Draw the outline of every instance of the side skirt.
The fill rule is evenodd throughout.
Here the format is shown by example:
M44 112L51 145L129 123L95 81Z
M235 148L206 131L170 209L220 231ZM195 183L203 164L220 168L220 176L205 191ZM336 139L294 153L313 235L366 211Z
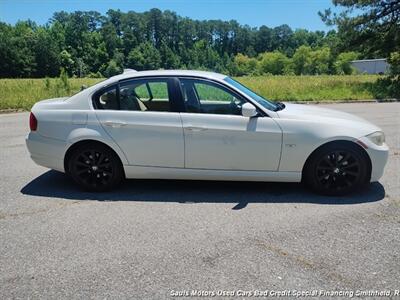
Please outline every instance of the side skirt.
M172 168L164 167L150 167L125 165L124 167L126 178L139 179L165 179L210 180L244 181L289 182L301 182L301 172L289 172L267 171L251 171L229 170L219 170L197 169Z

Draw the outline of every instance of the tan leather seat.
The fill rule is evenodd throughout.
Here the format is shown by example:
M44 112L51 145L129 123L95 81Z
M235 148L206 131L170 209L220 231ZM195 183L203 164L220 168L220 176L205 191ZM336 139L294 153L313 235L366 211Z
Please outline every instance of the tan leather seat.
M135 92L131 89L120 90L120 108L121 110L140 111L145 111L148 109L145 104L141 101L140 101Z
M141 111L147 111L148 109L144 103L136 97L138 105Z
M102 95L100 101L105 104L103 104L103 108L106 109L117 110L118 108L117 98L116 97L115 92L111 91Z

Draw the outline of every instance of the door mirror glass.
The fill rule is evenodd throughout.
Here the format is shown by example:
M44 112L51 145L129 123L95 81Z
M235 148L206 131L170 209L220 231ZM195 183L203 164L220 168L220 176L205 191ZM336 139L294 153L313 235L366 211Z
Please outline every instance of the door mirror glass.
M252 104L248 102L242 105L242 116L252 118L250 117L254 117L258 115L256 107Z

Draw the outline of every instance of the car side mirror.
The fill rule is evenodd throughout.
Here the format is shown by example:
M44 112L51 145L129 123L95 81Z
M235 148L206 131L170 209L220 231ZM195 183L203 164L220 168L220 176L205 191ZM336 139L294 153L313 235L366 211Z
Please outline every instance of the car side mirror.
M256 107L252 104L248 102L246 102L246 103L242 105L242 116L250 118L257 116L258 116L258 113Z

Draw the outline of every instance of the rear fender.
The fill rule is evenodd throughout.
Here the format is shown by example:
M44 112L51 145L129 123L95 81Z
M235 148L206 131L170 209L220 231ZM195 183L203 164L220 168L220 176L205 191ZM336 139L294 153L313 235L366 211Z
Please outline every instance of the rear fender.
M79 142L88 140L97 141L105 144L115 151L121 160L123 165L127 165L128 163L126 156L120 148L113 140L105 138L104 136L109 136L104 133L101 133L95 129L87 128L78 128L71 131L67 139L67 146L65 154L71 146L76 143Z

